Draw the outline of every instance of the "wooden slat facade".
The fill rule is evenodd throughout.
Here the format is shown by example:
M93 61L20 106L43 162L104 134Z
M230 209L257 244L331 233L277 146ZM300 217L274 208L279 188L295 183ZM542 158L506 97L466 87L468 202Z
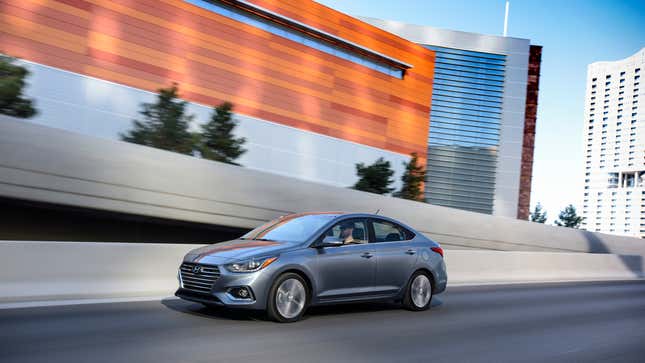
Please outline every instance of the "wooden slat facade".
M150 91L178 82L182 98L207 105L230 101L234 103L236 112L278 123L404 154L416 152L425 160L434 64L434 52L310 0L252 0L254 4L372 50L412 65L403 79L392 77L358 64L334 56L179 0L0 0L0 52L38 63Z

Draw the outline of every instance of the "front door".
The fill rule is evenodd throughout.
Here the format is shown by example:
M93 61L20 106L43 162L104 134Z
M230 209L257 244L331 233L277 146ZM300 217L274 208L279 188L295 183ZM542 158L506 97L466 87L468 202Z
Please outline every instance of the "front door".
M366 220L362 219L353 219L342 221L326 231L325 236L334 238L345 242L342 246L319 248L316 260L316 271L318 286L317 297L322 301L354 297L364 295L370 295L373 291L376 262L374 256L373 246L368 243L369 238Z

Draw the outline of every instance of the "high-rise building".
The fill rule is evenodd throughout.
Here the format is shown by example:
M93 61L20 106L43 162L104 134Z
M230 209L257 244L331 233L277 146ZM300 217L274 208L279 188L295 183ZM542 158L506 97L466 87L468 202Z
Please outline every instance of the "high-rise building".
M428 142L427 173L425 196L429 203L496 215L527 219L529 211L531 179L541 52L541 46L532 46L529 40L448 30L370 18L360 19L435 51L436 57Z
M639 104L645 95L645 91L641 84L641 79L645 69L645 47L635 54L623 60L591 63L588 67L586 97L584 115L585 175L582 216L586 217L581 227L588 230L645 238L645 114L639 108Z

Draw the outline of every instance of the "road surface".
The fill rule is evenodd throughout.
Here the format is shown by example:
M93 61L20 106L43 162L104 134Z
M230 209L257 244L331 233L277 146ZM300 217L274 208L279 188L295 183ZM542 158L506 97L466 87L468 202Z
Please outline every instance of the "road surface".
M645 283L634 281L463 287L452 287L444 294L435 296L432 310L418 313L401 310L391 304L361 304L311 309L303 322L283 325L261 320L259 316L203 308L197 304L171 299L161 301L67 306L0 310L0 362L111 362L362 362L557 362L594 361L645 362Z

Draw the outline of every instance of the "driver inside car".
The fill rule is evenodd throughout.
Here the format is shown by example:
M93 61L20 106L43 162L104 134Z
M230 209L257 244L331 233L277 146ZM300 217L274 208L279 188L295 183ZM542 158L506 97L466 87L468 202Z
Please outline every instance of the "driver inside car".
M345 244L349 244L360 243L359 241L353 239L353 230L354 226L352 222L348 222L346 223L341 224L340 236L340 240Z

